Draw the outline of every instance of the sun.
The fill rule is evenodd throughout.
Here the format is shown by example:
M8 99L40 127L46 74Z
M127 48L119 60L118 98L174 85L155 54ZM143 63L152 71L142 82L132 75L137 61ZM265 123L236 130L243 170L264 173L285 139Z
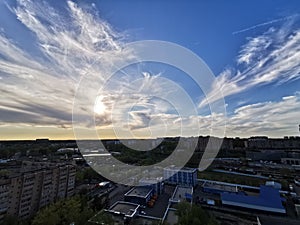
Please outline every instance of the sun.
M94 110L94 111L96 114L101 115L105 113L106 109L106 107L104 103L103 102L103 96L98 96L95 101Z

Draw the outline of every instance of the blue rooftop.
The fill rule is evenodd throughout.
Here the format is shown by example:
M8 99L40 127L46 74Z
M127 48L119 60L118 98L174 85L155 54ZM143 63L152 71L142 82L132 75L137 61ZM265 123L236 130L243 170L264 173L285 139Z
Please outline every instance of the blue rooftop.
M226 205L238 206L241 207L254 209L273 212L282 213L286 213L285 209L282 205L282 200L280 196L279 190L275 189L272 187L265 186L261 186L260 188L260 192L259 196L248 196L243 193L222 193L221 195L222 203Z

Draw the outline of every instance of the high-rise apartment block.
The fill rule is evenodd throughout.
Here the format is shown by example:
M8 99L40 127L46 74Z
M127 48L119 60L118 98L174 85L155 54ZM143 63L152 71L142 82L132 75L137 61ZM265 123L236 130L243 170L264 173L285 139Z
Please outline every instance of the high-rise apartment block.
M73 195L74 193L76 168L70 164L56 164L50 163L28 162L23 162L23 165L18 169L14 168L9 175L0 179L0 221L3 219L5 215L11 215L20 218L27 218L33 215L41 208L51 203L56 200L65 198Z

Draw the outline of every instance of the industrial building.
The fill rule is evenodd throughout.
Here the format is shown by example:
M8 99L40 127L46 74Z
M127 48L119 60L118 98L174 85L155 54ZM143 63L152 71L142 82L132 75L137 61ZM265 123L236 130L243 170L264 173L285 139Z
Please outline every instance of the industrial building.
M163 177L159 177L161 178L144 178L139 181L139 185L142 186L148 186L153 188L154 194L155 194L159 195L163 193L163 191L164 185L162 181L163 181Z
M164 169L164 179L166 183L180 185L193 186L194 188L197 184L197 169L193 168L189 168L185 167L181 169L176 167L169 167Z
M149 202L154 193L154 191L152 187L145 187L139 186L141 187L135 187L129 190L124 196L125 201L138 204L141 205L146 206L148 202Z
M260 188L260 192L259 196L249 196L244 193L241 192L237 193L229 193L227 192L221 193L221 198L223 206L224 205L239 207L244 208L269 212L285 214L286 210L282 204L282 199L280 196L279 190L269 186L263 186L263 184Z

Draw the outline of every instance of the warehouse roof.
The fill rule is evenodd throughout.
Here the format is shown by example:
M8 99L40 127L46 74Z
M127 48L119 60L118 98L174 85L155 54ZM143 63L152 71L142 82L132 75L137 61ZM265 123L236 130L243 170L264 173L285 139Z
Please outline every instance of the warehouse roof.
M254 209L259 210L280 213L286 213L285 209L282 205L282 200L279 193L279 190L277 190L272 187L265 186L261 186L260 188L260 192L259 196L248 196L242 193L234 194L236 193L222 193L221 195L222 203L226 205L238 206L239 207Z

